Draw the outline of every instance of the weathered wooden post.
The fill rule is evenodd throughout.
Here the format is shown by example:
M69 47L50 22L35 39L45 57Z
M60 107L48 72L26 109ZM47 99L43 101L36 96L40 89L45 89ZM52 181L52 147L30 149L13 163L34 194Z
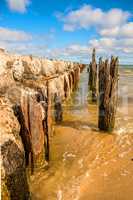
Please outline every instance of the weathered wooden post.
M51 108L52 110L51 101L51 93L49 85L49 80L47 80L46 84L47 98L46 103L47 101L46 112L46 116L45 123L46 125L45 129L46 127L45 142L45 156L47 161L49 161L50 147L49 143L50 137L51 135L52 137L52 119Z
M96 55L95 57L96 52L94 47L92 55L92 62L90 62L89 67L89 87L92 92L92 100L94 103L97 99L97 68L96 57L95 59Z
M54 108L55 114L54 112L55 116L55 121L58 123L62 122L63 118L63 113L62 104L61 97L59 95L55 94L54 101Z
M115 118L117 105L118 93L117 95L118 89L118 66L119 64L118 57L111 57L111 60L110 65L108 61L109 60L103 61L102 61L101 57L99 60L99 117L98 126L100 130L109 131L110 133L113 129L115 124Z

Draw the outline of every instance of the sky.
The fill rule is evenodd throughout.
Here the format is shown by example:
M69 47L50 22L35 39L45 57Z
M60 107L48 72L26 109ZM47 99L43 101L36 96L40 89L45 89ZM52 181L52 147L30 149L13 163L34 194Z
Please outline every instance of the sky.
M97 59L100 57L108 58L112 55L119 56L120 64L133 64L133 0L65 0L0 0L0 48L4 48L10 52L22 54L32 54L37 56L84 62L85 63L89 63L90 61L92 49L96 47Z

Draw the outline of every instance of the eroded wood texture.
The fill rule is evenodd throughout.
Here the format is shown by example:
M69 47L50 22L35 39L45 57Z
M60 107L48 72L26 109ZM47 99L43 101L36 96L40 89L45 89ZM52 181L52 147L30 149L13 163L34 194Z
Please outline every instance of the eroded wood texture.
M99 63L99 118L98 125L100 130L103 130L111 132L113 130L115 123L115 119L117 104L118 94L118 68L119 62L117 57L111 57L111 59L110 64L108 60L104 61L100 58Z
M89 67L89 88L92 92L92 101L94 101L94 103L97 99L97 65L96 60L95 56L96 58L95 54L95 52L96 54L95 49L93 49L92 58L92 62L90 62Z

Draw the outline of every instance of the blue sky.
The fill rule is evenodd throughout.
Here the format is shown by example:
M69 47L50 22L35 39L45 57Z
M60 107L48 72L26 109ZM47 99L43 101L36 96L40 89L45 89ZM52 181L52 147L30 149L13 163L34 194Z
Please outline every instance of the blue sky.
M5 48L9 51L22 54L30 54L52 58L58 58L68 60L74 60L78 61L89 62L90 55L93 47L97 49L97 56L109 57L111 54L118 55L121 63L133 64L133 0L91 0L87 1L79 0L17 0L0 0L0 47Z

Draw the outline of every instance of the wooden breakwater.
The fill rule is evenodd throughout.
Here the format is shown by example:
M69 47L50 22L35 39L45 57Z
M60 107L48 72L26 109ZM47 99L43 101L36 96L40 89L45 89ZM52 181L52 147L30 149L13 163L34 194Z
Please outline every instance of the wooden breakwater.
M103 61L101 57L99 60L99 64L96 63L95 53L96 53L95 49L93 49L92 57L92 61L89 65L89 88L92 92L92 101L94 102L98 101L98 108L99 112L98 119L98 126L100 130L107 131L111 132L114 129L116 112L118 97L118 70L119 62L118 57L114 57L112 56L110 62L107 58L107 60Z
M36 58L31 56L24 56L12 55L5 52L0 53L0 119L0 127L2 135L2 142L1 140L2 151L2 199L17 199L21 200L29 198L29 189L27 179L27 174L33 174L36 169L46 166L49 161L50 146L49 142L52 138L52 123L53 117L57 123L61 122L63 117L62 102L69 98L72 92L76 89L80 74L85 65L78 63L60 61ZM55 116L52 115L52 107L55 107Z
M6 196L9 199L29 199L29 189L27 179L27 174L34 174L35 170L48 165L50 150L50 144L49 142L52 138L53 133L52 128L53 121L60 123L63 119L63 112L62 103L69 98L72 93L77 87L80 75L85 66L84 64L60 61L37 58L30 56L21 56L13 55L3 52L0 55L0 120L0 126L2 134L2 140L1 144L2 148L2 194L3 200ZM92 91L92 102L97 100L99 109L98 124L100 130L109 131L113 130L115 118L117 102L118 70L118 58L112 57L110 62L108 61L104 61L100 59L99 64L96 63L95 50L93 50L92 61L93 61L90 68L90 88ZM53 115L52 108L54 108L54 117Z

